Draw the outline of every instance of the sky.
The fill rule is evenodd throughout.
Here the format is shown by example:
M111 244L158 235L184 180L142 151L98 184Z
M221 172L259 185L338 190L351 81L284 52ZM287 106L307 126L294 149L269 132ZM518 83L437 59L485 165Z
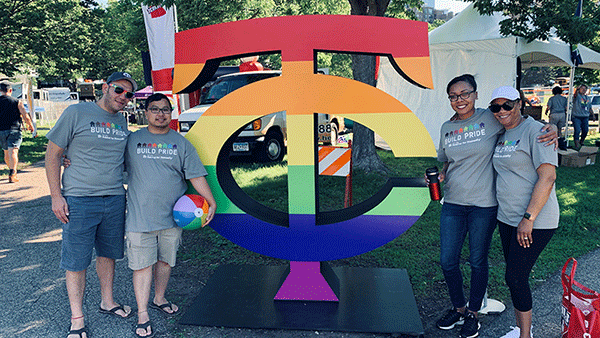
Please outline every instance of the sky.
M435 0L435 8L438 9L450 9L452 12L456 13L460 12L470 4L469 2L458 1L446 0Z

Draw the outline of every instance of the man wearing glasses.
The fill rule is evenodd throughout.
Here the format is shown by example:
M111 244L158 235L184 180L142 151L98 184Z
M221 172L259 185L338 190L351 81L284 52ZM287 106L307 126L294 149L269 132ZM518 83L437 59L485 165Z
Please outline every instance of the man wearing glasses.
M133 271L133 282L138 308L138 322L134 332L137 337L149 337L155 334L148 312L148 305L167 315L175 315L180 309L165 298L165 293L170 276L171 268L175 266L177 250L181 240L182 228L178 227L173 218L173 208L177 200L187 191L187 179L199 194L204 197L210 206L205 225L212 220L217 206L205 177L207 173L193 145L181 135L170 128L172 108L168 97L163 94L155 93L146 99L146 115L149 126L132 133L129 137L125 158L128 177L126 232L127 230L127 253L129 266ZM150 303L151 287L154 280L155 295Z
M71 325L68 338L88 338L88 332L84 322L83 301L87 269L92 259L92 250L96 250L96 270L100 281L101 297L99 312L125 318L132 314L132 308L120 305L113 300L113 285L115 260L124 258L125 191L123 184L124 154L129 133L125 117L119 112L133 97L137 84L128 73L114 72L102 87L103 97L96 102L85 102L69 106L60 117L55 126L47 133L46 171L52 202L52 211L63 224L63 236L60 267L66 270L66 283L71 311ZM63 172L61 189L61 159L64 153L73 163Z

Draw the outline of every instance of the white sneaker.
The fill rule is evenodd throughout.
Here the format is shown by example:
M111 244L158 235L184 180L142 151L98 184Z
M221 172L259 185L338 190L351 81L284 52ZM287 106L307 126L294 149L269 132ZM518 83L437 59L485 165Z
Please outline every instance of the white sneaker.
M499 338L519 338L520 336L520 328L518 327L514 327L510 326L512 330L508 332L508 333L501 337ZM533 338L533 334L531 332L530 336Z
M512 330L508 332L508 333L501 337L499 338L519 338L520 336L520 328L518 327L512 327L511 325L511 328Z

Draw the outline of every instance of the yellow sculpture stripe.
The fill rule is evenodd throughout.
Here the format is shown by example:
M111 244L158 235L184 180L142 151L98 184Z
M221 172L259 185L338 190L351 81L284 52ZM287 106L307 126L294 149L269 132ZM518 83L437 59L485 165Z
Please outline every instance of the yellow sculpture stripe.
M214 145L223 145L227 140L235 131L251 122L256 117L248 116L204 116L203 114L186 135L186 138L194 145L197 150L198 154L204 165L216 165L216 161L221 147Z
M376 113L370 113L368 114L340 114L340 116L345 117L364 125L379 134L388 144L391 147L395 157L436 157L436 149L426 129L417 116L412 113L388 113L384 114Z
M315 156L314 153L314 146L313 115L299 115L289 114L288 110L287 123L287 144L288 148L287 152L288 156L288 165L313 165Z

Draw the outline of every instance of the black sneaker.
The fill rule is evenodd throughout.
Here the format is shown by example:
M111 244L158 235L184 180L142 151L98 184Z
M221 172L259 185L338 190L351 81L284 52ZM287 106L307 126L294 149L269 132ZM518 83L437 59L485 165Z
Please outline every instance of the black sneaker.
M481 325L480 325L479 321L473 312L468 312L466 316L464 318L464 323L461 329L460 334L460 338L473 338L478 336L479 335L478 331Z
M450 309L440 320L438 320L436 324L438 328L444 330L448 330L452 329L456 325L463 325L464 319L464 318L463 314L459 312L454 309Z

